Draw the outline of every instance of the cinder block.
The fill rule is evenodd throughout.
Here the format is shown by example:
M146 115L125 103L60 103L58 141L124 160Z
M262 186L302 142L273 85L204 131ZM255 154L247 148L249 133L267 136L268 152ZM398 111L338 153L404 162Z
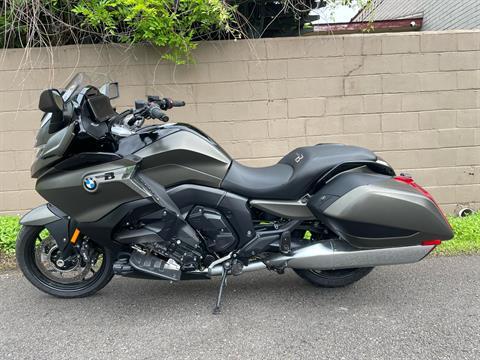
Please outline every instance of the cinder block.
M457 116L457 112L454 110L444 110L442 111L435 111L419 112L419 128L423 130L430 129L447 129L456 127Z
M439 71L440 54L436 53L419 53L415 54L408 54L402 55L402 71L405 73L415 73L420 72Z
M382 88L384 93L391 93L414 92L420 90L420 79L418 74L390 74L388 75L382 75Z
M353 133L362 133L367 134L379 132L381 131L381 116L378 114L365 114L361 115L344 115L344 134Z
M214 83L202 84L197 84L193 85L193 93L194 101L201 103L210 102L214 103L223 102L257 100L265 100L269 98L268 91L268 83L262 81L250 82L247 81L243 82Z
M413 131L419 129L419 117L418 113L385 113L381 115L382 124L381 128L383 132L398 131Z
M451 90L455 90L457 87L457 74L454 72L428 72L419 74L419 82L418 86L421 91Z
M382 112L382 96L383 95L380 94L376 95L364 95L363 98L363 104L364 112L367 113L378 113Z
M287 97L290 98L309 97L316 96L320 97L335 96L339 96L344 94L344 80L340 77L326 77L324 78L289 79L286 81Z
M223 141L222 143L222 147L226 150L229 155L236 159L241 158L247 158L252 157L251 141L247 140L248 141Z
M329 57L344 56L344 40L342 36L333 35L329 36L319 35L321 36L312 36L304 38L304 45L305 53L306 57Z
M454 147L471 146L480 145L480 143L477 144L475 134L475 132L470 129L444 129L438 130L439 138L439 145L442 147Z
M268 64L267 61L263 60L260 60L256 61L251 61L247 63L248 67L248 79L251 80L262 80L267 79L267 68Z
M288 139L270 139L267 141L253 141L251 145L252 147L252 152L253 156L258 158L261 157L281 157L288 153L289 149Z
M361 34L349 34L343 36L344 55L348 56L357 55L362 55L363 41L363 35Z
M343 65L343 58L318 58L314 59L288 59L288 78L299 78L318 77L322 77L335 76L342 75L344 70Z
M470 71L460 71L456 72L457 78L457 88L460 89L479 89L480 87L480 70L472 70ZM449 73L454 75L454 72Z
M422 52L434 52L457 51L457 38L456 34L450 33L444 33L438 32L434 33L424 33L420 35L420 44Z
M461 70L475 70L479 69L480 65L480 52L477 51L469 52L460 52L444 53L440 54L440 71Z
M373 35L369 36L368 35L364 35L362 43L362 55L381 54L382 52L382 37L377 35Z
M322 116L325 112L325 98L301 98L297 99L287 99L288 107L288 114L289 118L304 117L315 117Z
M304 39L296 37L294 38L282 38L268 39L272 41L266 41L266 52L268 59L286 59L306 57L306 54L304 42Z
M268 120L262 120L260 121L253 121L233 122L233 140L247 140L264 139L268 138Z
M224 141L232 141L237 140L236 136L233 122L217 122L213 123L197 123L196 126L217 141L223 142Z
M269 100L280 99L286 99L287 97L287 84L285 80L269 80L267 84L268 94L268 98Z
M391 54L414 53L418 53L420 50L420 36L415 33L412 34L402 33L400 34L389 34L382 37L382 54Z
M382 92L382 79L380 75L370 75L366 76L352 76L345 78L345 95L375 94Z
M283 79L287 78L287 60L268 60L266 64L267 64L266 70L267 72L267 78L270 79Z
M363 97L358 95L354 96L332 97L326 99L326 114L331 115L354 114L363 113Z
M306 135L309 136L316 135L320 135L339 134L343 133L343 116L326 116L324 117L314 118L310 118L306 119Z
M402 70L402 57L398 55L372 55L370 56L365 56L363 60L363 66L359 68L351 73L352 75L363 74L383 74L400 73Z
M476 32L461 33L457 34L458 48L459 51L478 50L480 50L480 34L477 30Z
M243 61L236 61L232 62L218 62L209 64L210 82L222 82L239 81L251 79L249 76L251 68L249 66L249 62ZM253 78L254 81L258 79Z
M457 120L456 125L461 128L480 128L480 109L468 109L466 110L458 110L456 113L456 118ZM480 141L479 144L477 145L480 145Z
M305 136L305 118L295 118L293 119L284 119L268 120L268 138L281 138L298 137Z
M285 99L281 100L269 100L267 104L268 111L268 115L270 119L282 118L286 118L288 114L288 108L287 101L288 100Z

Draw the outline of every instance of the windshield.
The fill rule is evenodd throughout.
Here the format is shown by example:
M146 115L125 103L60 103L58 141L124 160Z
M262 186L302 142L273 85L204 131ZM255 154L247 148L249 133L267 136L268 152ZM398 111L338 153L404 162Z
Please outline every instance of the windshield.
M71 99L74 95L79 93L84 87L88 85L92 85L91 81L89 76L84 73L81 72L74 76L66 86L65 91L62 96L62 97L65 103L66 102Z

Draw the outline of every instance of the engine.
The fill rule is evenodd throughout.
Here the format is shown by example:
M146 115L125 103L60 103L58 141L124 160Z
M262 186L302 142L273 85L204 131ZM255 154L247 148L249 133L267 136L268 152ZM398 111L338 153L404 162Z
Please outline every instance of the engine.
M187 218L188 223L203 237L206 247L209 252L213 252L219 254L223 254L231 251L237 242L237 238L234 231L225 216L215 209L208 208L201 206L195 206L190 212Z
M164 260L165 263L170 260L170 264L177 265L181 271L191 271L200 269L202 267L203 251L201 242L194 230L185 221L169 211L164 210L154 213L135 222L129 221L125 223L129 226L116 233L114 237L115 241L132 246L138 252L143 253L143 255L152 255ZM166 264L160 263L156 267L162 267Z

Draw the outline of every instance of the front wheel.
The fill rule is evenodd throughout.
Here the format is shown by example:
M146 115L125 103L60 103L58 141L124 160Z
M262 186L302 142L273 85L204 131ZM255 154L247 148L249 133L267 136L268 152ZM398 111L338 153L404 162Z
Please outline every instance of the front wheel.
M303 269L294 269L295 272L302 278L314 285L320 287L326 287L330 288L343 287L351 284L361 279L370 273L373 269L373 267L366 268L341 269L333 270L325 270Z
M23 226L18 236L16 246L16 256L18 265L25 276L34 286L44 292L57 297L68 298L84 297L91 295L104 287L113 278L113 270L112 257L110 252L87 238L81 239L84 247L83 252L88 251L87 260L79 254L75 253L66 258L62 257L55 241L45 228L34 226Z

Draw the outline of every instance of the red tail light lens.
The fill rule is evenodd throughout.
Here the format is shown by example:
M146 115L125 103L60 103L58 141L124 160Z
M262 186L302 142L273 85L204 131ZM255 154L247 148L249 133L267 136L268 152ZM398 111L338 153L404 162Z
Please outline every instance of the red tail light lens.
M415 189L421 193L433 202L438 206L437 202L436 202L431 194L426 190L415 182L412 178L404 176L398 176L394 178L397 181L405 183L411 186Z
M441 240L426 240L428 241L423 241L422 244L424 246L430 246L434 245L436 246L441 244Z

